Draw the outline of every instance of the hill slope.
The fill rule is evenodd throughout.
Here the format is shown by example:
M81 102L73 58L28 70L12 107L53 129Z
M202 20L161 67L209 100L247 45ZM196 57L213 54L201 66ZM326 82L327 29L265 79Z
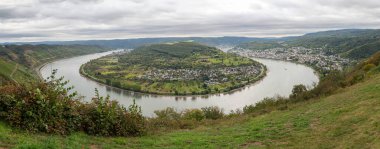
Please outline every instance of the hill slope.
M363 82L344 89L339 90L336 94L316 100L311 100L294 104L289 104L288 109L284 110L276 111L256 117L247 115L229 118L214 122L216 124L205 125L192 130L180 130L169 132L163 132L156 134L141 137L125 138L120 137L114 138L95 137L86 135L80 133L64 136L37 134L28 134L21 131L15 131L4 124L0 124L0 147L21 147L42 148L46 147L57 148L81 148L85 147L92 148L181 148L188 147L217 148L235 148L239 147L256 148L264 148L268 147L275 148L371 148L379 148L380 146L380 80L380 67L372 68L371 77Z
M280 38L275 40L269 41L258 41L239 44L236 48L240 48L254 50L260 50L273 48L277 48L296 47L300 46L308 48L322 48L327 54L332 55L340 55L344 57L356 60L366 58L379 51L380 43L380 30L366 29L348 29L342 30L327 31L312 33L297 37L285 38Z
M23 81L37 79L38 77L36 73L33 69L44 63L57 59L70 57L74 56L87 54L107 51L107 49L95 46L69 45L71 46L55 45L6 45L4 46L0 46L0 84L10 81L23 82Z
M259 79L263 76L264 66L248 58L241 57L237 55L224 53L219 49L191 42L178 42L180 43L160 44L156 44L144 46L138 48L129 53L118 55L108 56L89 62L82 67L82 73L101 82L114 86L130 90L144 92L160 94L179 94L183 95L188 94L203 94L224 92L229 91L255 81Z

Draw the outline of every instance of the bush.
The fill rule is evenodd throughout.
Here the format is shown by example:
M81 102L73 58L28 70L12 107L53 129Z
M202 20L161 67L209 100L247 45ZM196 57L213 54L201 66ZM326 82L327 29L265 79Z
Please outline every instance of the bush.
M375 67L376 67L376 65L371 63L369 64L367 64L363 66L363 70L366 71L368 71Z
M184 113L184 118L188 120L193 120L200 121L204 119L205 117L205 116L202 110L196 109L187 109L189 110L185 110Z
M289 99L281 97L275 97L273 98L265 98L257 103L253 105L246 105L243 109L243 113L246 114L254 113L261 114L276 110L283 110L287 109L287 103L293 99Z
M76 93L68 94L73 87L65 88L68 82L63 80L63 78L56 79L54 75L57 73L55 69L49 79L42 82L33 83L28 86L15 84L4 86L0 88L0 118L8 122L11 126L27 130L33 132L40 132L64 134L68 134L74 131L84 131L89 134L107 136L133 136L143 134L145 129L145 118L141 115L141 110L135 103L130 106L128 110L116 102L109 100L109 97L104 98L99 96L96 89L96 96L90 103L83 103L76 99Z
M98 90L95 90L96 96L91 103L85 104L83 106L81 113L83 116L83 122L82 126L84 131L89 134L95 135L108 136L131 136L140 135L144 133L144 119L141 113L141 110L135 103L130 106L128 111L124 106L119 105L117 101L111 101L108 95L106 98L99 96Z
M210 106L212 107L207 107L201 108L204 114L206 119L213 119L213 120L222 118L224 116L223 109L220 108L215 106Z
M183 120L182 122L182 112L177 112L174 108L170 107L167 108L162 110L157 110L153 112L157 115L155 116L157 117L149 119L149 126L154 128L150 128L154 130L156 128L168 128L172 129L177 128L186 128L187 126Z
M67 88L63 87L69 82L62 82L63 78L55 79L54 75L57 71L54 71L49 81L33 83L29 86L21 85L11 85L3 86L0 90L0 96L1 118L6 120L12 126L34 132L40 131L41 132L51 133L66 134L78 130L78 126L80 125L80 116L77 109L79 101L75 99L71 99L77 94L75 93L71 94L67 93L73 88Z
M298 84L300 85L295 85L292 90L292 95L291 93L290 98L296 98L300 96L305 92L307 91L306 86L302 85L304 84Z
M157 110L153 112L156 114L157 118L161 119L170 120L180 120L181 118L181 116L182 114L178 112L173 108L171 107L169 107L163 110Z

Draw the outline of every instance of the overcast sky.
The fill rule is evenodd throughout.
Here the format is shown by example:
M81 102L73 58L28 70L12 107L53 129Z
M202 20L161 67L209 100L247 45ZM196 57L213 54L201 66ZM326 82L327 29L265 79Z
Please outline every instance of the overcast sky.
M0 0L0 42L17 41L75 40L150 37L197 36L239 36L262 37L274 37L292 35L299 35L310 32L333 29L354 28L380 28L380 0L375 0Z

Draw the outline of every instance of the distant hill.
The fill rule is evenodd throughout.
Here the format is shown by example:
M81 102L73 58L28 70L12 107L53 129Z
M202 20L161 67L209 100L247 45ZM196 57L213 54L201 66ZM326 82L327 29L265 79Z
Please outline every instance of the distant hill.
M55 41L20 43L3 43L6 44L28 44L37 45L41 44L52 45L88 45L105 47L110 48L126 48L131 49L139 47L143 45L152 44L172 42L192 41L210 46L225 47L231 48L236 46L253 50L261 50L267 48L290 46L301 46L309 48L323 48L330 54L338 54L351 59L362 59L367 57L379 50L380 45L379 41L380 37L380 30L376 29L346 29L342 30L334 30L311 33L306 34L302 36L296 36L277 38L264 38L242 37L174 37L152 38L119 39L109 40L99 40Z
M4 45L0 47L0 84L4 83L8 81L17 81L21 82L26 80L30 80L37 79L37 75L33 69L44 63L58 59L93 53L102 52L109 50L109 49L96 46L74 45Z
M323 48L327 54L335 54L340 55L347 58L354 59L361 59L366 58L370 56L380 50L380 30L374 29L346 29L344 30L324 31L322 32L310 33L302 36L289 38L281 38L269 41L258 41L243 43L237 46L237 48L241 48L255 50L261 50L266 48L285 47L293 47L300 46L308 48Z
M152 44L172 42L194 41L195 42L210 46L223 47L232 48L236 46L253 50L261 50L267 48L293 46L301 46L309 48L324 48L328 54L338 54L351 59L361 59L366 58L378 51L380 46L379 40L380 40L380 29L345 29L343 30L334 30L311 33L306 34L302 36L293 36L278 38L265 38L243 37L173 37L151 38L120 39L106 40L88 40L66 41L55 41L19 43L2 43L6 45L11 44L25 44L38 45L42 44L51 45L85 45L98 46L115 49L120 48L134 49L143 45Z
M40 42L18 43L7 43L10 44L31 44L36 45L40 44L57 45L71 45L75 44L80 45L95 45L110 48L134 48L147 44L164 43L169 42L192 41L200 43L211 46L217 46L222 45L233 46L237 45L241 43L252 41L262 41L269 40L271 39L261 38L239 37L165 37L161 38L145 38L125 39L103 40L87 40L79 41L81 40L75 41L54 41Z
M263 50L268 49L277 48L286 47L277 42L273 41L264 41L266 42L260 41L252 41L254 42L250 42L239 44L238 47L240 48L252 50Z

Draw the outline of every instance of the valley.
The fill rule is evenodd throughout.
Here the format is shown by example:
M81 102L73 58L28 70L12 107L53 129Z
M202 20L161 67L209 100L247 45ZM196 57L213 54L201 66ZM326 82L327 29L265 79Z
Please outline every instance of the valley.
M168 0L0 0L0 149L176 149L340 149L380 149L380 0L375 0L216 0L192 0L188 1Z
M373 40L366 40L368 31L343 31L335 36L336 31L319 33L293 38L269 39L240 44L227 53L215 48L187 41L142 45L132 51L124 50L108 51L112 49L82 45L47 45L4 45L0 49L0 84L0 147L5 148L162 148L193 147L216 148L303 148L306 142L311 148L369 148L378 146L377 123L378 90L380 52L367 57L375 51L372 47L377 45ZM40 71L44 81L38 79L33 69L45 63ZM352 54L360 50L362 55ZM338 49L346 46L346 51ZM318 76L315 71L324 73Z

